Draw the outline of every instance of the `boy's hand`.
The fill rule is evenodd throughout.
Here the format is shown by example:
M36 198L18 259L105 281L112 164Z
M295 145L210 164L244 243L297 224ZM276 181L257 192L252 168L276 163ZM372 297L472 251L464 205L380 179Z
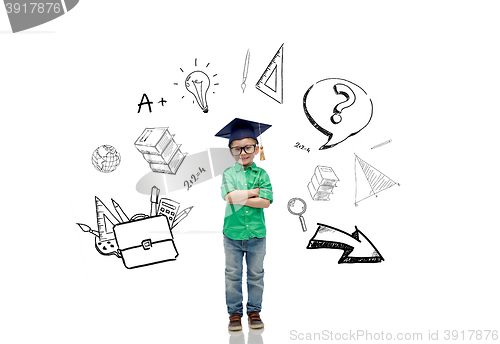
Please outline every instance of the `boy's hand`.
M257 188L249 190L249 198L258 197L260 192L260 188Z
M256 198L258 197L260 192L260 188L254 188L256 189L244 190L235 190L228 193L225 198L228 203L233 204L240 204L244 205L247 200L252 198Z

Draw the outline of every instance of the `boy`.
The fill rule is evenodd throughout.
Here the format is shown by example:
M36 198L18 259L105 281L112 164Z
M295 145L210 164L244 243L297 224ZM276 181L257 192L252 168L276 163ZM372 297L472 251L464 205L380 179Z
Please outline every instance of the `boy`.
M246 306L249 326L254 329L263 328L264 324L260 317L264 280L263 262L266 251L266 229L263 209L268 207L273 201L273 193L271 183L267 173L264 169L257 167L253 160L259 152L257 134L266 131L270 126L240 119L235 119L215 136L228 137L230 153L236 161L235 165L225 170L222 178L221 195L227 201L223 231L226 269L225 270L226 302L230 320L228 327L230 331L242 330L241 318L243 311L242 277L243 271L243 257L246 256L248 301Z

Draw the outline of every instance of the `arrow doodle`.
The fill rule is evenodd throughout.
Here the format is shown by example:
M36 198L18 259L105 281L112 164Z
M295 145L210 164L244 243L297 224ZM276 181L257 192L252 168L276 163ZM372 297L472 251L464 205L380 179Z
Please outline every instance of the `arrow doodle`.
M330 226L324 224L318 223L318 227L314 235L310 240L306 249L328 248L333 249L339 249L344 251L338 262L339 264L346 263L376 263L384 260L380 253L366 236L355 226L355 231L351 234Z

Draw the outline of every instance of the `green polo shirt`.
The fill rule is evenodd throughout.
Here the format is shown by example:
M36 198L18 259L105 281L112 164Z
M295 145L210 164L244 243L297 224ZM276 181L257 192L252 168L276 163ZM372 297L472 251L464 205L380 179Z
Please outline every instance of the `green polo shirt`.
M226 236L234 240L247 240L251 237L261 238L266 236L266 228L263 208L255 208L242 205L226 203L223 232ZM245 168L237 163L235 165L225 170L223 174L221 190L221 194L224 199L227 193L236 190L248 190L256 188L260 188L259 197L267 199L273 202L273 193L270 179L267 173L264 169L257 167L255 163L250 166Z

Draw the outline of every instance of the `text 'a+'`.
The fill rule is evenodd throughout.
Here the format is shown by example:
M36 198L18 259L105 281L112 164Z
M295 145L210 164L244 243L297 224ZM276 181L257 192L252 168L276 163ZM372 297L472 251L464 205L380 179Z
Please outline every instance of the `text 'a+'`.
M152 107L153 102L150 101L147 95L147 94L144 93L141 99L141 101L138 105L138 113L140 113L143 105L144 106L147 105L150 113L152 112ZM167 101L163 99L163 96L160 101L158 101L159 104L160 102L163 107L164 105Z

